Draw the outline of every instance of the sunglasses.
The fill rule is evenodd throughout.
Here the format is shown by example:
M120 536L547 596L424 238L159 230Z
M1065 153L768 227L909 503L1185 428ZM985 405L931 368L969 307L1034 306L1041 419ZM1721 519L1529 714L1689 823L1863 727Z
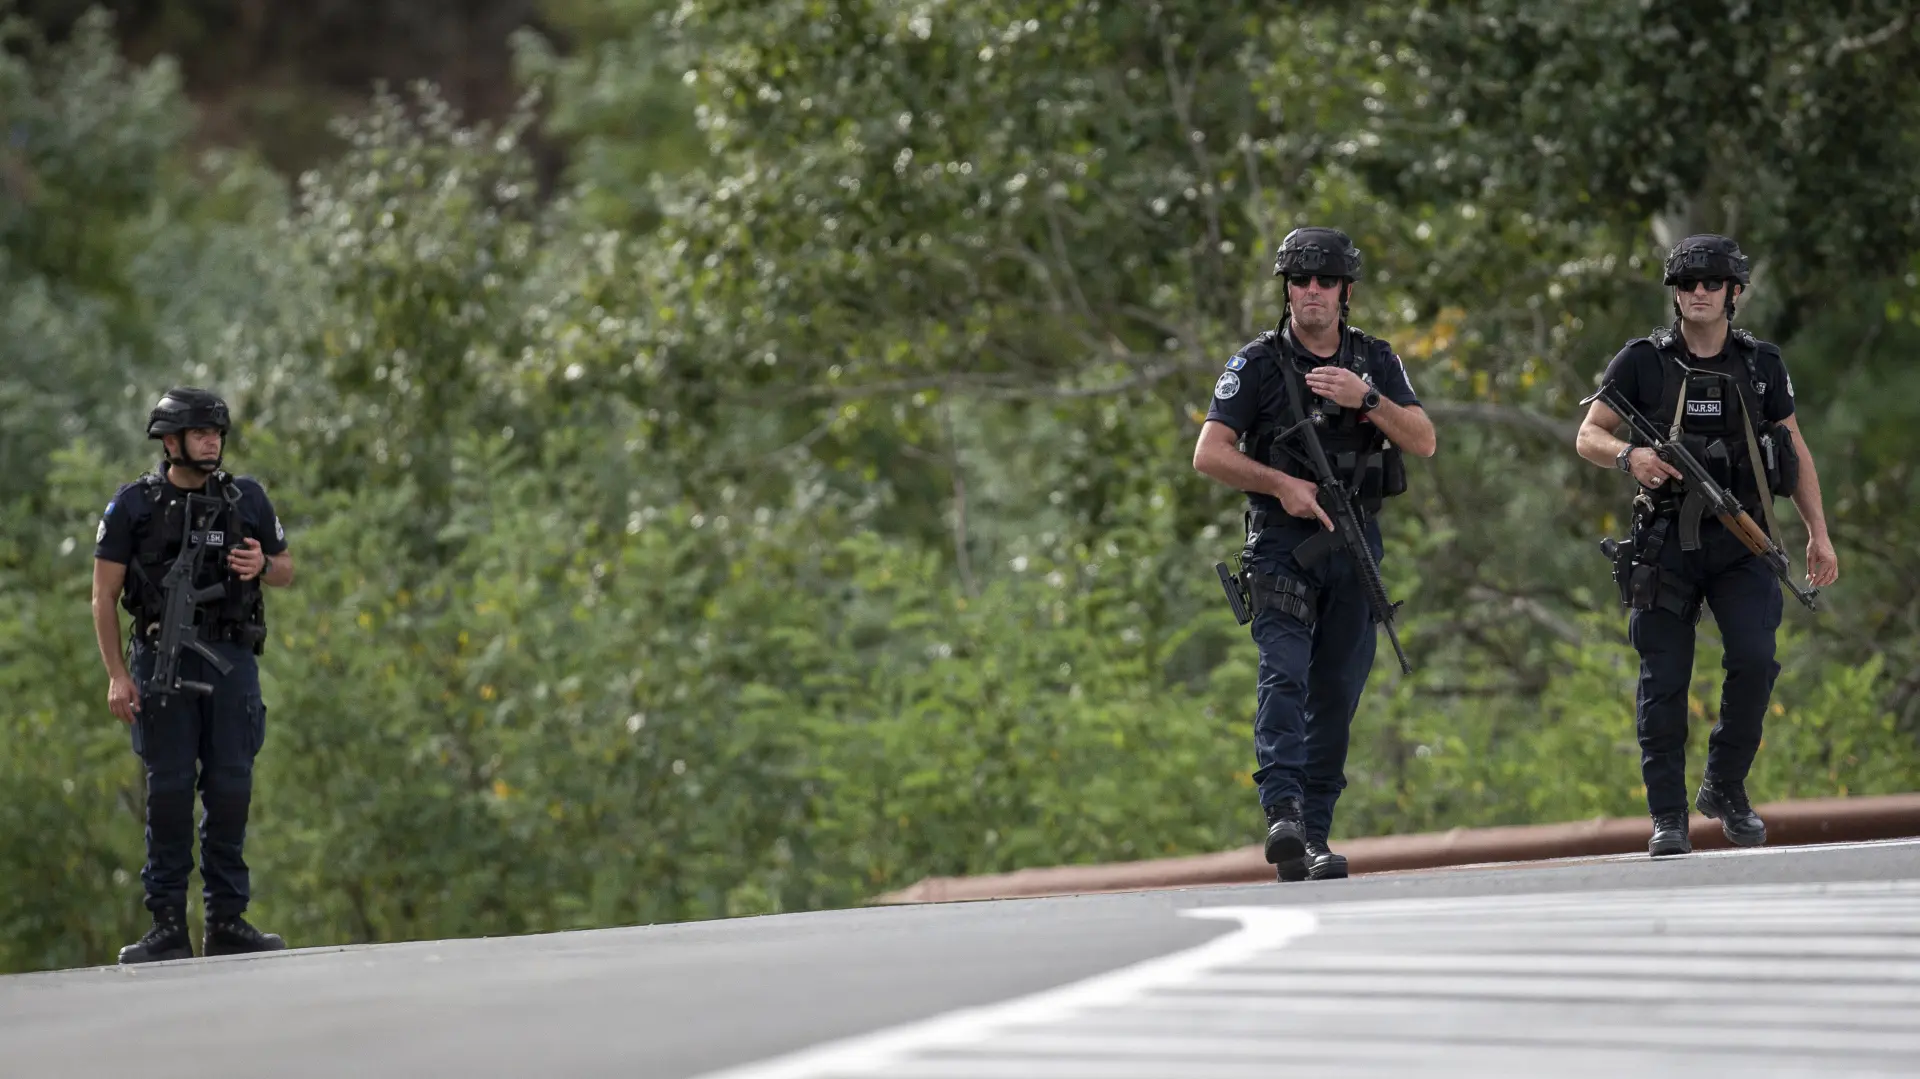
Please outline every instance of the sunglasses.
M1719 292L1726 286L1727 280L1723 278L1680 278L1675 281L1675 287L1682 293L1693 293L1698 285L1705 285L1707 292Z
M1317 282L1321 288L1329 290L1337 289L1346 283L1346 278L1336 275L1314 274L1288 274L1285 279L1292 286L1304 289Z

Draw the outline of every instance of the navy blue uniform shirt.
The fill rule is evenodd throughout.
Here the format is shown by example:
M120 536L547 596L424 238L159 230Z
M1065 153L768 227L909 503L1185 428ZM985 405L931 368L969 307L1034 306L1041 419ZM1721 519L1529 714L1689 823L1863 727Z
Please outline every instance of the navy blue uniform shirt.
M1275 431L1288 425L1288 378L1281 364L1286 362L1283 340L1271 330L1249 342L1229 358L1214 387L1213 398L1206 419L1222 423L1243 437L1254 431ZM1367 357L1357 373L1386 399L1406 408L1420 405L1402 361L1386 341L1367 337ZM1246 492L1251 510L1279 511L1280 501L1261 492ZM1313 367L1331 365L1333 360L1312 355ZM1255 455L1265 451L1249 442L1244 448Z
M1663 432L1672 421L1672 402L1667 402L1668 414L1658 415L1663 406L1664 367L1668 365L1648 339L1639 338L1627 343L1609 363L1602 378L1615 384L1622 396ZM1767 342L1759 342L1755 363L1760 385L1765 387L1759 398L1760 420L1777 423L1795 414L1792 382L1779 348ZM1733 350L1731 334L1727 346L1716 357L1700 358L1687 353L1685 363L1694 368L1728 376L1753 388L1744 360ZM1674 342L1685 353L1684 340Z
M96 534L94 558L124 564L131 562L137 552L139 535L152 513L156 501L160 505L189 493L163 480L162 498L152 501L143 483L137 480L121 486L103 512ZM259 540L262 552L272 557L288 550L284 530L262 485L252 477L240 476L230 480L240 491L239 509L245 524L245 533Z
M1287 379L1279 364L1284 362L1279 337L1270 331L1251 341L1232 356L1216 382L1207 420L1219 421L1243 436L1262 419L1277 425L1287 416ZM1387 399L1404 407L1420 405L1402 361L1385 341L1373 339L1360 375ZM1313 366L1329 365L1333 361L1315 356Z

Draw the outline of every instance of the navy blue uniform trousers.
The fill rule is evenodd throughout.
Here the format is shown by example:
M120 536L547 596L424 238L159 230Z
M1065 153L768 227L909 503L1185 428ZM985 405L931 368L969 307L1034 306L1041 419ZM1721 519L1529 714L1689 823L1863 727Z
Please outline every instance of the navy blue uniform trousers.
M233 667L224 677L196 653L183 652L180 663L181 678L213 685L213 695L175 694L164 703L143 694L132 732L133 749L146 767L146 862L142 875L148 910L186 907L188 880L193 867L194 805L197 790L203 809L199 830L204 901L209 916L239 915L250 901L250 881L243 850L250 807L254 760L264 740L265 709L261 697L256 659L250 648L229 642L209 642L209 646ZM143 685L153 669L154 655L145 641L135 640L129 667L136 684Z
M1776 633L1783 616L1781 586L1766 565L1714 518L1702 520L1698 550L1682 551L1676 531L1671 529L1656 559L1663 575L1671 573L1692 587L1712 612L1723 643L1723 679L1718 721L1710 732L1705 776L1720 781L1745 781L1761 740L1765 711L1780 667L1775 659ZM1637 730L1650 815L1685 812L1689 803L1685 776L1689 686L1693 673L1696 622L1662 609L1630 612L1629 639L1641 657L1637 694Z
M1292 555L1299 543L1324 530L1317 519L1304 519L1271 513L1245 560L1256 572L1293 578L1317 590L1315 619L1312 625L1272 607L1263 607L1251 622L1251 634L1260 652L1254 735L1256 770L1252 773L1264 807L1286 798L1302 798L1304 823L1308 836L1325 842L1330 834L1335 804L1347 783L1344 772L1351 723L1373 663L1377 640L1365 592L1351 558L1341 549L1305 568ZM1367 541L1377 561L1383 555L1378 525L1369 517L1366 527Z

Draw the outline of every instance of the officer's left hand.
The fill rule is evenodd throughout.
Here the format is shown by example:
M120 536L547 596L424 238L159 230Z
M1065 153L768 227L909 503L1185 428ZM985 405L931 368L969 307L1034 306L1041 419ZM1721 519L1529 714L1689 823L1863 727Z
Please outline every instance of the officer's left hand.
M1344 367L1332 366L1320 366L1308 372L1305 377L1306 384L1313 393L1328 399L1345 408L1357 408L1365 397L1369 387L1355 372Z
M1809 539L1807 554L1808 580L1812 586L1817 588L1829 586L1836 581L1838 576L1837 557L1830 540L1824 537Z
M247 538L229 554L229 565L242 581L249 581L261 573L265 564L265 556L257 539Z

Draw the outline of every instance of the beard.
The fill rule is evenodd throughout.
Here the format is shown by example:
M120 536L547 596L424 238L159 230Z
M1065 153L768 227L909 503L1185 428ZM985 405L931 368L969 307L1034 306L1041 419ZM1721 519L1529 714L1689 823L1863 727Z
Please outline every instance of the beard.
M1290 316L1295 325L1302 330L1316 333L1336 327L1339 318L1337 306L1324 305L1318 308L1305 308L1298 306L1293 307Z
M1680 318L1686 322L1704 326L1710 326L1726 317L1726 309L1724 299L1716 297L1716 301L1698 310L1689 303L1677 303Z

